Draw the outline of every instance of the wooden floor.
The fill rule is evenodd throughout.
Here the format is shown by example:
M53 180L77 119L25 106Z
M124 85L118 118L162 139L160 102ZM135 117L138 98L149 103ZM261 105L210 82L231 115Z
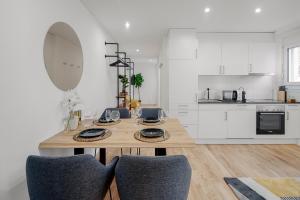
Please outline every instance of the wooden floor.
M236 199L231 191L223 181L223 177L277 177L300 176L300 146L296 145L197 145L197 147L192 149L168 149L168 155L181 154L186 155L188 158L192 168L192 177L189 196L189 200L227 200ZM114 155L120 154L120 149L108 149L108 157L110 158ZM113 200L119 199L115 183L115 181L112 186L112 190ZM147 149L141 149L141 155L153 155L154 151ZM107 194L106 199L109 199Z

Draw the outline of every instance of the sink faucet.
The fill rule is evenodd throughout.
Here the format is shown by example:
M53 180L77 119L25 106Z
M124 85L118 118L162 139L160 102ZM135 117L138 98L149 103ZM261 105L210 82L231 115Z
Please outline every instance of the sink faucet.
M207 89L207 98L209 101L210 97L210 92L209 94L210 89L208 87Z

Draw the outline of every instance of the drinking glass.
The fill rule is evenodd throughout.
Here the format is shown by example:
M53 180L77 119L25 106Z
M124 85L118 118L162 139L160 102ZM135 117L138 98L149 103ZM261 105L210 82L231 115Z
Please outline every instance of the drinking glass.
M163 109L159 109L158 112L158 120L163 121L165 117L165 113L164 113Z
M111 110L106 110L105 113L105 118L107 122L110 122L111 120Z
M111 118L114 122L119 120L120 118L120 112L117 110L113 110L111 113Z
M142 114L142 109L141 108L137 108L135 113L137 118L137 119L141 118Z

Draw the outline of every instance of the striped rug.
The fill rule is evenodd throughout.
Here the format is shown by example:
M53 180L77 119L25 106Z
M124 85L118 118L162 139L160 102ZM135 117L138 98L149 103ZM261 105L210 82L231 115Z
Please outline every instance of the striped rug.
M249 178L245 177L235 178L231 178L225 177L224 179L227 184L232 190L239 200L300 200L300 177L278 178Z

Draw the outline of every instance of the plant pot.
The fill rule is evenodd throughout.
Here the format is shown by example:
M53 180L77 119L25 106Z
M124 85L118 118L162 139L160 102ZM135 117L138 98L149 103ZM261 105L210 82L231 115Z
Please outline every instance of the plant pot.
M128 94L129 93L125 91L121 91L123 92L120 92L120 96L127 96Z

